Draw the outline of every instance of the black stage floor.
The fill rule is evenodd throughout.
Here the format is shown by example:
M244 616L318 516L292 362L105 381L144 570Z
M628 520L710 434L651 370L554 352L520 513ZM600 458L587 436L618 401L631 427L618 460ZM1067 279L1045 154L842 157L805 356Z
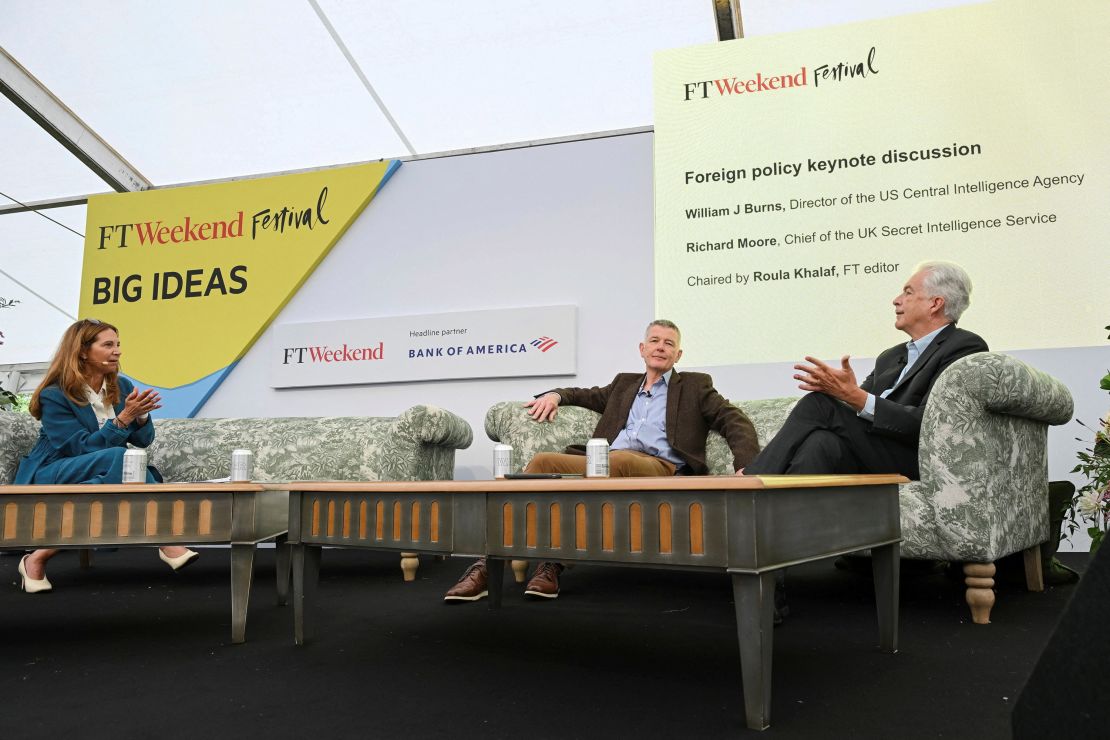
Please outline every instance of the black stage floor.
M259 552L245 645L230 645L229 550L207 549L198 563L175 575L148 549L97 553L92 570L80 571L75 553L63 553L50 564L54 593L31 597L18 592L17 557L0 558L0 738L350 738L717 738L741 736L787 738L1009 738L1011 709L1073 590L1072 585L1029 594L1018 582L1001 581L991 626L970 624L961 583L942 574L902 575L901 652L892 655L879 652L870 578L833 569L831 560L790 570L790 619L775 631L772 726L765 734L745 730L733 604L727 575L612 567L577 567L563 576L563 597L551 602L526 602L518 586L510 585L501 612L490 612L484 603L446 606L440 598L466 564L423 557L416 582L404 584L394 554L326 550L318 601L319 635L311 644L297 648L292 640L292 607L275 607L273 549ZM1078 569L1086 565L1085 553L1061 558Z

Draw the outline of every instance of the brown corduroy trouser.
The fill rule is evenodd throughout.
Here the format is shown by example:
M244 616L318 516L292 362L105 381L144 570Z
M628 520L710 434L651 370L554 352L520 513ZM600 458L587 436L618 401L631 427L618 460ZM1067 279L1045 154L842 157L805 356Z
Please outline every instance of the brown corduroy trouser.
M668 461L641 452L626 450L610 451L609 457L610 477L641 477L672 476L675 472L675 465ZM583 455L560 453L537 453L523 471L527 473L536 473L585 474L587 457Z

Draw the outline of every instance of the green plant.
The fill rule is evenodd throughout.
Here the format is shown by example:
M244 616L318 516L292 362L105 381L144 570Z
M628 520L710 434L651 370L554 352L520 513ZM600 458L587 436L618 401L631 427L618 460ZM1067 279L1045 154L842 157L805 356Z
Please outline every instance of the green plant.
M1083 474L1087 482L1077 489L1067 515L1069 535L1085 525L1092 542L1091 547L1092 553L1098 549L1110 524L1110 416L1099 421L1099 428L1095 431L1081 421L1081 425L1093 432L1093 443L1076 454L1079 462L1071 472ZM1110 392L1110 371L1100 381L1100 389ZM1087 441L1077 437L1080 442ZM1110 331L1110 326L1105 328Z
M5 410L15 412L27 413L30 399L30 395L25 394L19 395L0 387L0 410Z

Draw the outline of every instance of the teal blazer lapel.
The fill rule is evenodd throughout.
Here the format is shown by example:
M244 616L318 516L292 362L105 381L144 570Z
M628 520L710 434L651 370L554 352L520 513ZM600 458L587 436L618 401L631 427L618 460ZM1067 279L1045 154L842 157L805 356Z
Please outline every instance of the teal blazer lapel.
M98 431L100 427L97 422L96 416L90 404L82 406L74 403L67 398L67 401L73 409L76 417L90 432L94 432Z

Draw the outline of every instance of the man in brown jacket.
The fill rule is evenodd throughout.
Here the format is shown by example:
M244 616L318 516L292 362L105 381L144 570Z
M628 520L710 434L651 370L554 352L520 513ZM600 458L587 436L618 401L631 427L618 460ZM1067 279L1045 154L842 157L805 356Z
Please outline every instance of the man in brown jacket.
M672 321L656 320L649 325L638 348L645 364L645 373L619 373L607 387L561 388L545 392L525 404L536 422L553 420L561 404L588 408L602 415L593 436L610 442L610 475L616 477L667 476L677 474L706 475L706 439L710 429L724 436L734 456L734 470L742 470L760 451L755 430L749 419L715 390L710 376L703 373L679 373L672 368L682 356L680 331ZM585 474L586 460L583 450L571 448L565 453L538 453L529 463L524 472ZM474 563L444 597L447 602L475 601L486 596L488 579L484 559ZM526 596L551 599L559 595L559 576L564 567L557 563L541 562L526 587Z

